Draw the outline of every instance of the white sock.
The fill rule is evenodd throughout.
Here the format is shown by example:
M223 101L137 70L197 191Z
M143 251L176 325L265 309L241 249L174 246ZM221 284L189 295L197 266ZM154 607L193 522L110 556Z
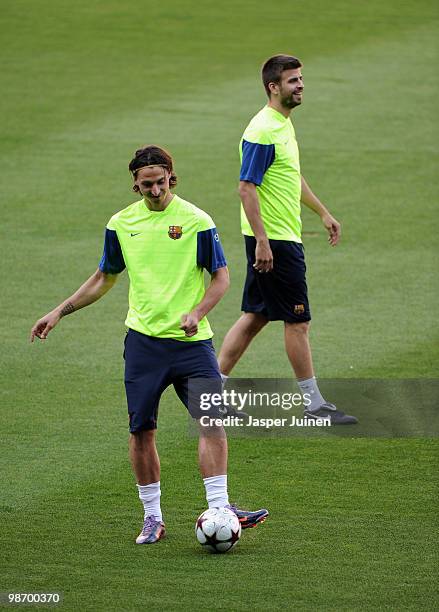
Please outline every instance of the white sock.
M157 520L162 521L162 514L160 504L160 498L161 494L160 485L160 481L146 485L141 485L137 484L140 499L144 507L144 518L152 515Z
M306 409L312 412L318 410L319 408L325 401L319 390L315 376L312 377L312 378L304 380L298 381L298 385L302 393L302 397L305 393L307 396L304 400L304 404Z
M229 376L222 373L221 374L222 384L222 388L223 390L225 386L229 377Z
M223 507L229 504L227 488L227 475L218 475L203 479L206 491L206 498L209 508L218 507Z

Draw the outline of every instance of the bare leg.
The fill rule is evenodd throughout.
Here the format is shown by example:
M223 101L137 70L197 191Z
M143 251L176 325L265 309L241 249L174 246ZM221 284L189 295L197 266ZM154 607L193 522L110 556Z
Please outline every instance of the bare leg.
M130 435L129 442L129 453L132 466L138 484L143 485L151 484L160 480L160 464L155 442L155 430L143 430Z
M241 317L238 319L225 336L219 355L218 360L221 373L229 375L231 371L256 335L268 323L268 319L262 315L255 313L243 313Z
M200 426L199 448L198 449L200 470L203 478L227 474L227 461L228 451L227 438L223 427L204 427Z
M309 330L309 322L304 323L285 323L285 344L287 355L296 375L297 379L302 380L308 379L314 377L314 372L308 332Z

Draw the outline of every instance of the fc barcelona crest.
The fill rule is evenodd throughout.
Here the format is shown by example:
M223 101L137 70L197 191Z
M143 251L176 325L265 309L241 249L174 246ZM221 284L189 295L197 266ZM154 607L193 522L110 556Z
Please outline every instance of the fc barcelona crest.
M176 240L181 238L182 234L182 226L170 225L172 226L169 226L168 234L171 239Z
M304 314L305 310L305 308L303 304L299 304L294 306L294 314L296 315L300 315Z

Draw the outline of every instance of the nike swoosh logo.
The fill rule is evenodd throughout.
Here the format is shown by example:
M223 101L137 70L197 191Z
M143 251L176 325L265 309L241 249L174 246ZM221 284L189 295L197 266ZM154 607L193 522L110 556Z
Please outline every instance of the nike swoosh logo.
M139 233L131 233L131 237L139 235L141 232L137 232Z

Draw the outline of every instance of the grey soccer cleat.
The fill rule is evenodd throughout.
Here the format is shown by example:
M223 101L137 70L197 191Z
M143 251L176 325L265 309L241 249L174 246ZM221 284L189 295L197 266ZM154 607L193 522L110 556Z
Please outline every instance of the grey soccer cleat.
M245 412L241 410L236 409L232 406L224 406L224 413L222 414L222 418L229 417L236 417L244 419L248 419L249 415Z
M304 414L308 419L325 418L330 418L331 425L337 425L354 424L358 423L358 419L354 416L348 415L342 411L338 410L334 404L326 402L320 406L318 410L314 411L304 410Z

